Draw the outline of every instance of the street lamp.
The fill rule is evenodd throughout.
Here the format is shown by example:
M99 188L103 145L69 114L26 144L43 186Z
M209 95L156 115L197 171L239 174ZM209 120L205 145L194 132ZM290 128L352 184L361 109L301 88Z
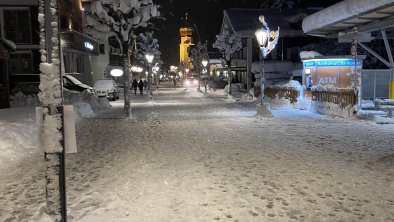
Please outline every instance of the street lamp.
M145 59L147 60L148 64L148 89L150 96L151 100L152 98L151 83L151 77L149 73L151 70L151 65L153 61L154 57L154 55L153 54L149 54L149 53L145 55Z
M158 93L159 80L157 75L159 71L160 67L159 69L159 65L158 67L156 62L156 64L152 69L153 74L154 72L155 79L156 89L156 93Z
M204 68L203 70L204 74L204 82L205 92L207 92L207 85L206 78L205 74L207 65L208 65L208 61L204 59L202 62L202 64Z
M114 68L113 66L110 72L110 75L114 77L119 77L123 75L123 69L124 68L120 67L115 66Z
M277 31L270 31L270 30L265 20L264 16L260 15L259 18L260 23L262 23L262 27L261 28L256 30L255 35L260 48L260 78L261 100L261 105L263 105L264 93L264 83L265 79L264 66L264 57L266 57L275 47L278 41L279 37L279 26Z

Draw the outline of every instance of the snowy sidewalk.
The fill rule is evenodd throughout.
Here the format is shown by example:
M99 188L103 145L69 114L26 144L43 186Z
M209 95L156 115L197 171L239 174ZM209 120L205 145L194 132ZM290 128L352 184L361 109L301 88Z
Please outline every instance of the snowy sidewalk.
M88 222L125 221L129 222L196 221L394 221L394 147L393 126L323 116L295 110L273 110L274 118L255 117L255 105L251 103L230 103L222 99L199 97L182 89L172 90L160 90L161 94L152 101L138 97L134 98L137 102L132 105L133 119L107 118L81 119L77 126L79 153L66 156L69 221ZM0 221L24 221L38 211L44 200L42 157L37 148L28 160L17 165L11 165L2 171L0 183ZM112 113L104 115L122 114L122 102L114 102Z

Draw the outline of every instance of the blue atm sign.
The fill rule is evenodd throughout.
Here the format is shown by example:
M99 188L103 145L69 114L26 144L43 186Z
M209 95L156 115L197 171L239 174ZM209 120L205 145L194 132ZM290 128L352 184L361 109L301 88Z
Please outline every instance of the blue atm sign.
M304 62L304 67L316 66L320 67L323 66L354 66L354 60L352 59L327 59L329 60L324 60L308 61ZM357 60L357 66L361 66L362 65L362 61L361 60Z

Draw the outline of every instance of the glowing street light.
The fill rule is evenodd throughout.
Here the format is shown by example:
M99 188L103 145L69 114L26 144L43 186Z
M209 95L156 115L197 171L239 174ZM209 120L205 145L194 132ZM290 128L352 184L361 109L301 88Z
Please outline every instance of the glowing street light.
M208 61L207 60L203 60L202 63L203 67L206 68L208 64Z
M132 72L141 73L143 70L143 68L138 66L132 66L131 69Z
M154 55L148 53L148 54L145 55L145 58L150 65L153 61L154 57Z
M115 77L119 77L123 75L123 68L121 67L112 67L111 72L110 70L110 75Z
M266 57L275 47L278 41L279 37L279 26L277 31L270 31L270 30L265 20L264 16L260 15L259 18L260 23L262 23L262 27L261 28L256 30L255 35L260 48L260 78L261 100L261 105L263 105L264 91L264 83L265 79L264 66L264 57Z
M207 82L206 75L207 71L206 68L208 64L208 61L205 59L201 62L204 68L203 70L203 74L205 78L204 77L204 82L205 92L207 92Z
M148 69L148 89L150 96L151 100L152 98L151 82L151 75L150 77L149 73L151 70L151 65L153 61L154 57L154 55L153 54L149 54L149 53L145 55L145 59L147 60L149 68Z

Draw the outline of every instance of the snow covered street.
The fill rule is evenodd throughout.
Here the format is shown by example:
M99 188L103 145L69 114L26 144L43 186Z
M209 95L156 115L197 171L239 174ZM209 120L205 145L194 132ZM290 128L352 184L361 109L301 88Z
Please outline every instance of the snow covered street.
M227 101L225 97L213 94L204 97L194 89L183 89L162 88L152 101L146 96L132 95L132 119L123 119L123 100L112 102L112 111L77 121L77 132L78 153L66 155L67 196L69 221L88 222L106 222L219 221L394 221L394 125L379 125L371 122L330 117L299 110L273 110L273 118L256 117L256 103ZM23 156L18 153L21 148L7 151L7 161L0 161L0 221L38 221L31 218L45 203L43 154L36 144L30 146ZM1 116L0 127L5 126L7 121ZM2 147L0 152L8 150Z

